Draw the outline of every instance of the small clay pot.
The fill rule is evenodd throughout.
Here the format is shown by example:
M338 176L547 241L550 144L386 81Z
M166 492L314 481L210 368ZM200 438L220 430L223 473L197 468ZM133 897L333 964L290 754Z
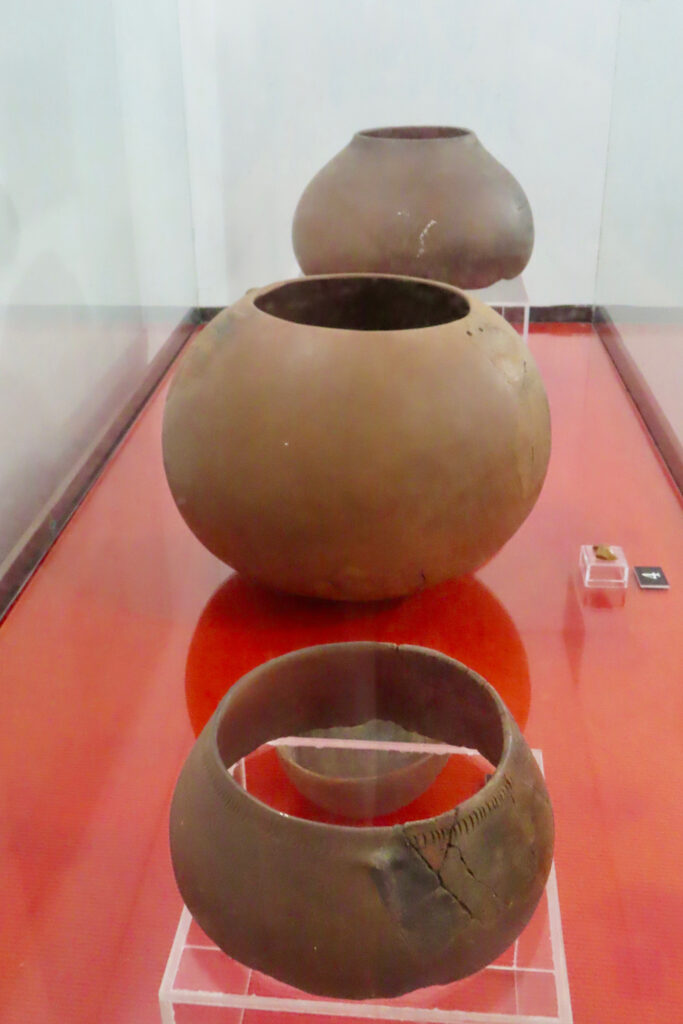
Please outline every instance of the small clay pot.
M532 354L513 328L488 307L451 286L406 278L359 274L300 279L252 291L215 318L190 344L168 393L163 424L164 465L172 494L185 521L210 551L253 581L296 594L346 600L395 598L476 569L502 546L523 522L539 495L551 450L548 402Z
M300 793L317 806L331 813L352 818L368 818L392 813L418 797L430 786L447 762L448 756L401 750L295 746L278 746L278 755L287 776ZM360 726L308 731L306 736L330 739L367 740L422 744L430 742L429 738L410 733L393 723L374 719Z
M294 251L305 274L316 274L358 271L398 274L440 280L466 288L483 288L502 278L513 278L522 272L531 255L534 238L533 216L526 196L516 179L484 148L471 130L455 127L415 126L372 129L361 132L312 179L296 207L292 231Z
M170 827L172 861L180 892L195 920L222 950L241 962L305 991L331 997L355 999L396 996L420 987L454 981L484 967L513 943L537 907L550 869L554 835L552 810L541 772L512 717L492 687L465 666L437 652L413 646L360 642L313 647L284 655L253 670L230 689L195 744L181 772L172 801ZM385 827L332 826L289 816L252 797L229 773L229 767L268 740L321 728L358 725L376 717L448 744L477 749L496 768L484 786L474 795L434 818Z

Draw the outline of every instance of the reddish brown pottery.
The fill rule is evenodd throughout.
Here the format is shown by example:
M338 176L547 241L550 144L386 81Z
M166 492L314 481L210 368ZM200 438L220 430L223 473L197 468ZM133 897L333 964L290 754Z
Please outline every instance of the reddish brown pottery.
M530 259L534 238L533 218L527 197L518 182L481 144L474 133L465 128L418 126L373 129L361 132L313 178L300 199L293 222L293 247L305 274L370 271L436 279L467 288L482 288L500 279L519 276Z
M164 461L170 487L181 514L202 543L217 556L252 580L292 593L343 600L394 598L476 569L509 539L532 509L542 486L550 451L549 411L543 384L527 345L498 314L453 287L433 282L376 275L341 275L297 280L250 292L214 319L191 343L168 393L163 428Z
M443 654L414 646L361 642L307 648L278 658L255 669L232 687L199 737L181 773L172 802L170 829L172 859L178 886L191 913L216 944L238 961L313 994L354 999L395 996L424 986L451 982L483 968L512 944L530 918L542 894L551 864L554 832L551 804L537 763L500 697L480 676ZM282 814L249 795L229 773L228 767L268 740L321 728L357 725L376 717L449 744L478 749L495 767L483 789L438 817L385 827L327 825Z

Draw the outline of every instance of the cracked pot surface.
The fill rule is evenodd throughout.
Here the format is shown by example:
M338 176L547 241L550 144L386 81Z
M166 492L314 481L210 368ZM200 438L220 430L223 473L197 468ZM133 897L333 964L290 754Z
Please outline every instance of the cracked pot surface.
M277 658L252 671L230 690L197 741L181 773L172 802L170 832L173 864L180 892L197 922L225 952L247 965L313 994L355 999L396 996L423 986L452 982L487 965L514 941L535 910L550 870L554 835L552 811L542 775L516 724L492 687L470 669L438 652L411 646L358 642L308 648ZM359 828L315 823L277 812L250 796L228 773L228 767L267 740L316 728L359 724L377 716L446 743L476 748L497 768L480 792L438 817L390 827Z
M168 393L163 422L164 465L173 497L187 524L210 551L248 578L290 593L343 600L370 600L398 597L478 568L510 538L533 508L541 489L550 455L550 421L546 393L533 357L514 329L492 310L451 286L413 279L361 274L295 280L250 292L199 332L184 356Z
M528 200L517 180L482 145L469 129L443 126L409 126L363 130L312 179L299 201L294 217L292 234L294 250L303 272L310 274L368 271L432 278L466 288L483 288L503 278L519 276L530 259L534 240L533 218Z

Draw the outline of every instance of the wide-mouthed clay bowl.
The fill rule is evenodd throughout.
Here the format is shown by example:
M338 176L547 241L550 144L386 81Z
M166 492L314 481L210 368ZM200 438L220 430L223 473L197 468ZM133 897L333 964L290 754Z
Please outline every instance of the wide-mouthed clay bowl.
M302 649L282 656L253 669L230 689L197 740L181 772L172 800L170 827L172 861L179 889L193 917L221 949L242 963L305 991L326 996L355 999L396 996L420 987L448 983L476 971L498 957L518 937L540 900L551 865L554 832L551 806L541 772L517 725L494 689L466 666L433 650L385 643L353 642ZM495 768L481 790L437 816L386 827L324 824L284 814L250 795L228 769L264 742L316 729L358 725L373 719L396 722L402 728L448 744L478 750Z

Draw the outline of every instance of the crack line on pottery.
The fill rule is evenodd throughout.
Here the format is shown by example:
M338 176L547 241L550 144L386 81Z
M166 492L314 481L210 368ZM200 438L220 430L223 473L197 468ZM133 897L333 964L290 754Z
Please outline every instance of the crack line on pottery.
M496 900L504 905L508 905L490 884L481 879L471 868L464 856L460 847L456 841L451 841L449 845L448 849L454 849L457 853L461 862L467 873L473 881L484 888L489 891Z
M414 853L418 856L421 861L438 882L440 889L444 891L454 902L458 906L465 911L470 919L474 920L476 916L468 905L444 883L440 871L434 868L407 836L404 836L406 843Z

